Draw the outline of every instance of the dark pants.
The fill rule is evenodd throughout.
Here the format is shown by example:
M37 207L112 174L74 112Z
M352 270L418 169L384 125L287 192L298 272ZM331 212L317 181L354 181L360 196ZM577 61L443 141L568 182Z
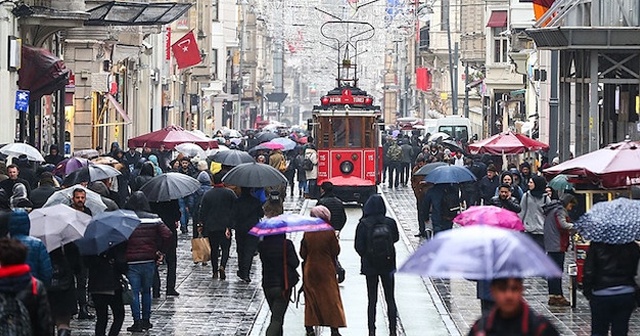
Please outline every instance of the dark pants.
M563 295L562 282L562 278L548 278L548 291L549 295ZM547 252L547 254L554 262L558 266L561 271L563 271L563 268L565 256L565 252Z
M432 217L433 231L434 235L438 233L443 231L452 229L453 224L452 220L446 219L443 218L438 221L434 221Z
M376 310L378 289L378 282L381 281L385 299L388 311L387 312L389 320L389 327L391 331L395 331L397 324L397 309L394 294L394 276L392 272L384 275L366 275L368 302L368 326L369 332L375 331Z
M311 198L319 198L319 195L317 183L317 179L309 179L307 180L308 186L308 193Z
M167 266L166 291L174 291L176 283L177 257L177 253L175 248L169 248L165 255L165 262ZM159 274L158 267L156 267L153 284L153 292L156 296L160 294L161 284Z
M408 181L411 176L411 163L407 162L401 162L400 165L400 183L405 186L407 185Z
M389 164L385 161L383 164L382 179L382 183L385 183L387 179L387 176L389 168Z
M401 162L393 161L389 163L389 181L388 186L391 187L398 187L400 182Z
M425 233L426 229L426 223L424 213L425 212L421 210L420 203L423 201L419 198L416 202L416 203L418 218L419 233L421 234Z
M544 241L544 235L542 234L535 234L527 232L527 235L535 242L540 246L542 250L545 250Z
M478 192L471 191L467 191L463 190L461 193L462 198L466 206L466 208L473 206L479 205L480 201L480 196Z
M626 336L628 333L630 317L636 306L634 293L611 296L598 296L594 295L590 301L591 315L591 325L592 331L591 335L596 336L604 336L608 335L609 326L611 329L611 336Z
M214 275L218 270L218 259L220 255L220 249L222 256L219 266L225 269L229 258L230 250L231 240L227 238L224 231L209 231L207 235L211 249L211 262Z
M288 307L291 290L289 290L283 293L283 288L279 287L272 287L268 288L263 288L266 300L269 306L271 313L271 319L265 335L268 336L283 336L283 326L285 314Z
M114 295L96 294L92 294L96 312L95 336L106 336L106 328L108 320L108 309L110 306L114 320L108 334L110 336L115 336L119 335L121 329L124 321L125 313L125 309L122 300L122 293L119 289Z
M253 260L255 252L257 248L258 242L258 238L254 236L247 233L236 232L236 240L238 260L238 275L242 278L250 278L250 273Z
M76 287L75 291L76 297L77 302L80 309L79 311L81 311L83 307L87 305L87 287L88 269L82 265L79 270L79 271L75 273Z

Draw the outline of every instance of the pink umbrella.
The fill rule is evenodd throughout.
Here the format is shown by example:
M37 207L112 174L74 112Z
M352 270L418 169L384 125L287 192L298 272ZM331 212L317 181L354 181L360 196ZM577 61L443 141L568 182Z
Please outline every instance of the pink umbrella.
M259 147L262 149L276 150L280 150L284 149L284 146L282 144L274 142L266 142L256 146Z
M491 137L469 145L469 149L472 154L492 154L496 155L507 154L520 154L528 151L545 150L549 149L548 145L520 134L509 132L497 134Z
M508 210L493 206L473 206L457 215L452 221L462 226L481 225L485 225L508 229L519 231L524 231L523 223L517 214Z

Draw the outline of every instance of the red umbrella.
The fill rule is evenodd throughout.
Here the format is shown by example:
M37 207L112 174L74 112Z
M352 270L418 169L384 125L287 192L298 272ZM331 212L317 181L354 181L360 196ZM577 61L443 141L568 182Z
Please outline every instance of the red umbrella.
M545 150L549 149L548 145L520 134L509 132L497 134L491 137L469 145L469 149L472 154L492 154L496 155L507 154L520 154L528 151Z
M636 142L627 140L619 143L611 144L599 150L585 154L555 166L550 167L544 170L545 175L550 176L561 174L569 175L570 181L581 182L587 181L593 183L599 184L605 188L618 188L631 186L640 184L640 142Z
M205 139L191 133L178 126L169 126L164 129L139 136L128 140L128 146L133 147L139 147L160 148L162 144L167 149L172 150L176 145L184 143L194 143L205 149L213 149L218 148L218 142L212 139Z

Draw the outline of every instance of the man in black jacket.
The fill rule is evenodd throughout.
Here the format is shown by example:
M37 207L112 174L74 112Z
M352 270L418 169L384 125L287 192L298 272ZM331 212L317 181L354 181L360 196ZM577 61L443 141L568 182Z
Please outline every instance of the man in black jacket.
M236 240L238 259L238 270L237 274L240 279L246 282L251 282L250 273L253 259L259 241L256 237L248 233L251 228L257 224L264 215L262 204L259 199L254 196L251 188L241 187L241 194L234 203L233 209L235 221L235 226Z
M330 181L326 181L321 184L321 196L317 204L319 206L321 205L327 207L331 214L330 221L333 228L337 231L342 230L347 220L345 211L344 206L341 200L334 195L333 190L334 186Z
M13 186L18 183L22 183L26 187L27 191L27 196L30 196L31 192L31 185L28 181L24 179L19 177L20 171L19 167L14 164L7 166L7 174L9 178L0 182L0 188L5 190L5 193L10 196L13 192Z
M34 209L42 208L43 206L52 194L60 188L55 188L54 178L52 174L48 172L41 173L41 175L38 188L34 189L31 193L30 200L32 203Z
M219 185L207 191L202 198L198 219L204 224L204 235L209 238L209 242L211 249L211 262L213 270L213 279L219 276L222 281L226 278L225 270L229 257L230 248L231 230L234 226L234 219L233 206L237 198L234 192L222 185ZM220 249L223 253L218 267L218 259Z
M495 194L495 189L500 185L500 180L497 175L497 171L494 165L490 164L487 168L486 176L485 176L479 181L480 195L485 205L490 203L491 199Z
M519 203L516 198L511 196L511 186L507 184L502 184L499 188L499 195L492 197L488 205L491 205L509 210L517 214L521 211L521 207Z
M48 155L44 157L46 163L52 164L56 167L64 158L59 152L59 148L55 145L51 145L49 150L49 154Z
M172 233L171 242L167 248L165 257L167 266L166 289L166 295L171 296L177 296L180 294L175 290L176 280L177 256L177 224L180 218L180 210L177 199L164 202L150 202L151 212L157 214L162 220L165 225L169 228ZM157 298L160 297L160 282L159 275L156 268L156 274L154 278L153 296Z

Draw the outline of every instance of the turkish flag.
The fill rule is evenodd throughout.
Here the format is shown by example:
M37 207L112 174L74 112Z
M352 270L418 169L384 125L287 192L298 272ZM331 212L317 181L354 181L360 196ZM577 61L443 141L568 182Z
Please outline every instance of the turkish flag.
M174 43L171 47L179 69L183 69L189 67L199 64L202 60L197 42L193 33L193 31L191 31Z
M431 88L432 83L431 82L431 76L427 68L419 67L420 68L416 68L416 89L420 90L421 91L429 91Z
M555 0L533 0L534 14L536 20L538 20L548 11L550 7L554 4Z

